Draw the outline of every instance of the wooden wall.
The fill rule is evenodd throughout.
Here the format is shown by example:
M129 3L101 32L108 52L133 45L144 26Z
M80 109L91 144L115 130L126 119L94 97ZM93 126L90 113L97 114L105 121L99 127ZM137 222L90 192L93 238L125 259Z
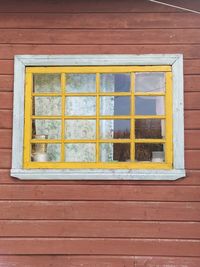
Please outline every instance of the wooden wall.
M41 267L53 266L88 267L162 267L166 266L187 267L200 267L200 75L200 15L189 13L183 13L175 9L157 5L146 0L135 1L131 0L104 0L100 1L84 0L54 0L16 1L7 0L0 3L0 255L0 267L36 266ZM114 181L84 181L80 182L66 181L20 181L9 176L11 164L12 107L13 83L13 57L17 54L101 54L104 53L129 54L154 53L184 53L185 105L185 150L187 177L174 182ZM200 10L200 2L196 0L179 0L169 2Z

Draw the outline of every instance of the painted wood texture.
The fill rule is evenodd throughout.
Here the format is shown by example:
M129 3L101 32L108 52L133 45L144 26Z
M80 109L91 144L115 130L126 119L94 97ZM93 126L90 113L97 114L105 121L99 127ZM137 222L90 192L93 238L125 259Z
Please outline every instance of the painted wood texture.
M129 0L77 1L46 1L42 0L26 1L8 0L0 4L0 156L0 267L24 266L33 267L61 266L78 267L163 267L167 266L180 267L200 267L200 118L200 16L155 4L144 0L136 1ZM13 57L17 54L115 54L184 53L185 113L185 149L187 177L176 181L42 181L23 181L10 177L9 172L11 164L11 151L13 95ZM196 0L188 1L184 0L167 0L166 2L200 10L200 2Z

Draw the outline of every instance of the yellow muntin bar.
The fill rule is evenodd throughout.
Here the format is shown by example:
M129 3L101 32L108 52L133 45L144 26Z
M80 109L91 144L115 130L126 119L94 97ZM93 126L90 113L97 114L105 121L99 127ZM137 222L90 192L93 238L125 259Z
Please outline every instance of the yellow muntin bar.
M135 92L135 96L165 96L165 92Z
M166 143L166 140L164 139L135 139L135 143Z
M118 73L139 72L170 72L172 67L168 66L78 66L74 67L68 66L70 67L65 66L67 67L27 67L26 69L27 73L39 73L37 74L46 73L64 73L62 72L69 73L97 73Z
M27 168L36 169L40 168L41 169L47 169L51 168L52 169L63 169L67 168L76 169L97 169L95 168L102 169L170 169L170 167L165 163L144 162L97 162L99 163L93 162L30 162L27 164Z
M65 162L65 146L64 142L65 138L65 103L66 105L65 96L66 79L66 77L65 73L62 73L61 76L61 86L62 98L62 102L61 107L62 115L61 132L61 137L62 141L61 148L61 161Z
M172 73L166 73L166 97L165 101L166 113L166 137L165 158L166 161L170 167L171 168L172 168L173 158L173 128L172 109Z
M134 96L135 92L134 88L135 84L135 74L133 73L131 73L131 114L132 118L131 116L130 134L131 144L130 149L131 147L130 156L130 160L133 161L135 160L135 145L134 141L135 137L135 122L134 118L135 110L135 100Z
M107 92L109 93L103 92L99 92L98 95L103 96L129 96L132 94L128 92ZM79 96L77 97L84 96L97 96L97 95L96 91L95 93L91 93L87 92L89 93L67 93L64 95L69 96Z
M137 119L164 119L167 117L164 115L135 115L134 118Z
M31 145L30 141L32 137L32 125L31 121L32 109L32 95L31 97L32 91L32 74L30 73L26 73L26 77L25 96L25 100L26 98L25 105L25 116L24 135L24 160L23 165L24 163L24 168L28 168L27 167L31 159Z
M31 119L44 120L57 120L62 119L62 116L34 116L36 115L32 116L31 115Z
M39 143L37 144L42 143L49 144L50 143L54 144L58 144L62 143L62 140L48 139L33 139L29 142L34 143Z
M62 96L62 94L60 93L32 93L33 96L42 97L51 97L58 96Z
M100 135L100 122L99 118L100 114L100 98L99 94L100 92L100 75L98 72L96 75L96 162L99 162L100 154L100 147L99 143Z

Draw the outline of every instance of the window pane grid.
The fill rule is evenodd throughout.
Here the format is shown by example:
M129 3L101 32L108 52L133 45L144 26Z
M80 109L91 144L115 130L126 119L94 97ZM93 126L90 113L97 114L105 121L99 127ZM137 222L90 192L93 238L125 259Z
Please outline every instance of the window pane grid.
M29 126L32 126L32 120L36 119L61 120L61 139L53 140L54 139L42 140L29 138L29 150L27 145L26 147L25 160L30 162L30 156L28 161L26 154L31 154L30 149L30 144L34 143L61 144L61 158L60 163L65 163L67 167L68 162L65 162L65 143L92 143L96 144L96 159L94 163L100 163L100 143L130 143L130 161L135 163L135 144L144 143L159 143L163 144L166 143L166 148L164 153L166 154L166 162L172 162L171 150L170 152L168 148L172 148L172 131L166 131L166 137L162 139L135 139L135 119L162 119L166 121L166 129L172 123L169 118L172 114L171 108L167 108L172 104L170 92L169 90L171 86L171 72L165 72L166 79L165 92L135 92L135 73L130 71L130 82L131 80L130 92L100 92L100 73L110 73L108 72L96 72L96 93L70 93L66 92L67 78L66 72L61 72L61 93L35 93L32 88L29 104L32 110L33 104L33 96L53 97L57 96L61 97L61 116L40 116L29 113ZM65 121L77 119L83 120L88 119L96 119L96 140L87 139L83 140L79 139L74 140L66 139L65 132ZM66 97L70 96L92 96L96 97L96 116L67 116L65 112L66 108ZM100 139L100 120L106 120L113 119L117 120L124 119L130 119L130 139ZM130 96L131 101L130 104L130 115L100 115L100 96ZM135 96L165 96L165 109L164 115L135 115ZM33 88L32 80L33 72L31 73L27 73L28 86ZM29 127L30 136L32 136L32 127ZM116 70L116 74L121 72ZM119 162L120 165L123 162Z

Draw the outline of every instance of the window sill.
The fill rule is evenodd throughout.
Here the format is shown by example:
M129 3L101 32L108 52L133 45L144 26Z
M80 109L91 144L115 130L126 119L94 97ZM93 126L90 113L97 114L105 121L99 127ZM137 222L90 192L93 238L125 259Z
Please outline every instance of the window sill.
M95 169L86 169L82 170L78 169L56 169L58 170L40 169L35 170L11 169L11 176L24 180L33 180L31 179L38 180L176 180L180 178L185 177L185 169L163 170L115 170L107 169L103 170Z

